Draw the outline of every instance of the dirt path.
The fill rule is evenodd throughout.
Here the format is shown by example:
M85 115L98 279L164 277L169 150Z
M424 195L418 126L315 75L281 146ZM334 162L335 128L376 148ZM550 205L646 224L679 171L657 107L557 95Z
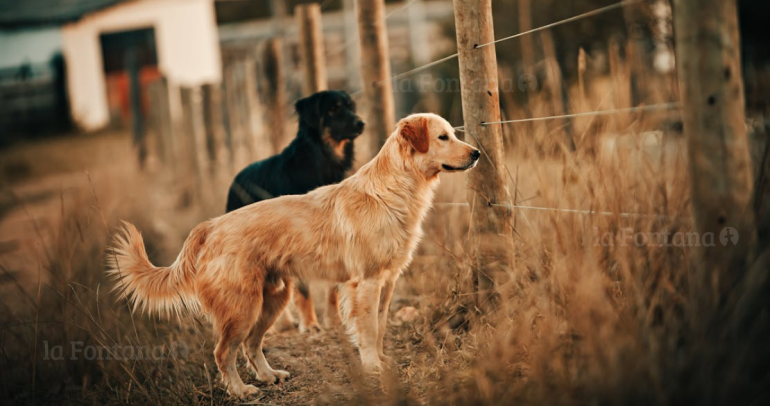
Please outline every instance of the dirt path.
M0 292L9 306L13 301L7 293L17 291L19 284L32 293L39 283L46 283L41 277L40 267L44 265L69 209L80 206L87 210L95 210L92 194L100 194L102 205L110 205L109 200L125 201L121 204L152 206L152 202L129 200L134 192L123 181L136 176L129 138L116 135L107 135L82 144L82 139L56 140L33 147L22 146L18 153L3 151L4 157L13 157L0 165L0 172L30 168L11 182L7 176L0 184L5 186L0 192ZM229 398L221 387L212 354L215 340L207 325L199 334L201 347L195 349L198 353L190 356L189 362L206 362L200 374L192 377L201 404L233 404L311 404L372 403L385 396L377 380L363 379L358 354L339 327L312 334L301 334L295 329L283 332L271 332L266 339L266 357L274 368L287 370L293 375L289 381L276 385L259 385L262 390L260 397L240 401ZM386 337L386 353L395 359L397 371L384 379L386 387L395 388L389 382L396 380L409 385L414 349L410 342L415 330L411 325L391 322ZM178 247L176 236L166 238L165 234L186 234L178 232L186 227L171 223L195 220L195 213L176 211L170 204L163 214L153 213L147 215L156 230L165 227L170 231L161 234L163 257L174 256ZM406 290L405 283L400 283L395 293L390 320L400 308L416 301ZM323 315L325 287L314 287L317 310ZM242 358L238 368L246 383L257 383L256 379L249 376ZM158 194L151 185L139 185L147 195ZM40 159L47 160L40 168L36 163ZM99 154L99 159L88 159L91 154ZM179 331L180 337L192 338Z

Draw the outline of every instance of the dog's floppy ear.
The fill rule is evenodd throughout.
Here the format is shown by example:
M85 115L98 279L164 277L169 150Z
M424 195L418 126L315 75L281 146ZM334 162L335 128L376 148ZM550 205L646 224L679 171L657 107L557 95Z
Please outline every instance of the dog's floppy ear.
M320 95L317 93L299 100L295 104L295 109L300 121L312 128L320 129L321 125L320 99Z
M408 118L408 117L402 120L399 126L399 135L405 138L414 149L421 153L425 153L428 152L430 143L428 131L428 119L424 117Z

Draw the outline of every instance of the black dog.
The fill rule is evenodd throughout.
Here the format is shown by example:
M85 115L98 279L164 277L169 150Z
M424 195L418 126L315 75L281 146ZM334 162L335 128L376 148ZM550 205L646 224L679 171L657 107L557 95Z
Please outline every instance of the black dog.
M356 105L348 94L342 91L322 91L296 102L295 108L299 118L299 130L296 138L279 154L264 160L253 163L239 173L230 188L227 201L227 213L255 202L283 195L304 194L318 187L340 182L352 166L354 155L353 141L363 132L364 123L356 113Z
M229 190L227 202L227 212L264 200L283 195L304 194L321 186L337 183L343 180L347 172L352 167L354 156L354 140L364 131L364 123L356 113L356 105L348 94L342 91L322 91L296 102L295 107L299 120L298 136L279 154L264 160L251 164L237 175ZM301 295L296 295L296 303L301 315L300 330L319 329L308 288L305 283L301 282L296 286ZM326 315L336 317L337 298L335 289L329 296L330 308Z

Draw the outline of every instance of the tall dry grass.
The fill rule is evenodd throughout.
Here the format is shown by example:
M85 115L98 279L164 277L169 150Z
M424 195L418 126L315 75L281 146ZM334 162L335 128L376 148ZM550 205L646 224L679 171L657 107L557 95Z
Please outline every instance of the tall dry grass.
M693 305L712 293L695 290L691 280L695 246L661 246L624 239L624 233L654 235L692 232L685 144L677 132L668 131L669 113L624 116L623 127L616 118L589 118L570 122L578 151L566 154L556 127L544 125L505 126L507 182L516 205L640 214L627 216L515 209L515 262L505 275L494 275L500 292L491 312L479 311L472 288L473 258L468 236L469 207L441 203L465 201L466 185L462 175L444 175L435 208L425 226L426 237L415 261L400 280L392 311L407 305L417 308L420 316L413 322L393 322L386 339L387 351L395 355L399 369L386 377L387 392L372 388L354 372L357 358L340 336L331 336L343 348L329 356L343 355L345 393L320 394L304 385L298 394L269 390L256 403L285 402L331 404L391 403L412 404L757 404L768 397L768 337L766 264L751 274L752 280L736 286L732 300L718 307L719 318ZM7 271L0 307L0 400L16 404L77 403L106 404L240 404L227 396L219 382L212 354L215 340L205 320L169 321L131 312L127 303L115 300L104 277L104 254L119 218L135 222L144 233L153 262L168 263L173 259L187 232L196 222L217 212L213 209L184 208L174 180L128 171L84 182L71 199L62 199L58 231L45 244L36 283L23 285ZM623 78L596 77L585 80L594 84L587 97L573 97L570 109L599 108L608 100L606 84ZM552 114L547 97L534 95L526 108L509 102L508 118ZM119 349L161 346L162 357L153 360L115 359ZM70 360L73 341L103 349L112 359L90 360L80 353ZM313 347L315 339L294 337L293 357L330 349ZM45 352L62 345L64 360L45 359ZM224 196L225 184L218 182L212 193ZM323 365L323 378L330 379L336 373Z

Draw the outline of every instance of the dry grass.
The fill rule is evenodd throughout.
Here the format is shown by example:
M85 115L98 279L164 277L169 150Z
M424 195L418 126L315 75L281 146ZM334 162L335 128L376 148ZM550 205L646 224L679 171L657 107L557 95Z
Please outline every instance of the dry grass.
M547 124L506 130L508 182L518 205L638 213L646 216L585 215L580 213L515 210L515 263L506 275L496 275L500 294L491 312L479 312L472 289L472 251L468 241L468 207L437 205L425 226L427 236L413 265L400 280L391 314L408 305L420 311L416 321L402 323L394 317L385 344L398 363L398 370L384 378L386 392L359 376L357 355L337 330L309 337L290 332L269 336L267 356L274 365L291 371L294 379L278 387L264 387L263 395L252 404L499 404L516 402L531 404L691 404L757 403L768 397L768 318L762 294L767 292L766 276L735 287L734 300L719 308L722 318L701 312L692 303L711 292L694 291L690 281L694 247L622 244L624 228L636 233L691 232L688 179L684 145L675 133L659 132L668 116L660 113L625 117L625 127L618 127L617 119L596 119L573 123L573 133L595 146L564 155ZM35 277L18 275L4 265L12 254L1 256L0 345L0 398L5 403L28 404L60 403L75 404L238 404L221 389L213 359L214 338L205 320L168 321L129 312L126 302L116 302L103 275L104 250L119 218L135 222L144 233L152 261L170 263L187 232L198 220L218 212L180 205L182 194L160 168L142 176L131 163L120 161L120 171L103 171L92 179L80 175L72 193L60 195L55 225L30 237L42 247L35 258L26 258ZM121 349L162 346L162 352L180 354L159 360L90 360L82 353L70 359L73 341L104 349L103 358ZM437 202L465 202L465 181L461 175L445 175ZM45 359L45 351L59 345L64 347L64 360ZM547 114L547 102L534 100L530 111ZM218 184L212 193L224 197L226 184ZM526 113L511 110L508 117ZM185 352L173 343L184 343Z

